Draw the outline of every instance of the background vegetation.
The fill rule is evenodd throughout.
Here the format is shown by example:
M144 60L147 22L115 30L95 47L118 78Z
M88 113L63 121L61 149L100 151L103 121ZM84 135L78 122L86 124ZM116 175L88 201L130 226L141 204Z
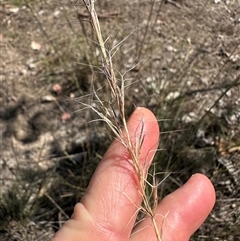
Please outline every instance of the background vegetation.
M1 1L0 17L1 21L0 43L1 47L0 128L1 132L0 211L0 240L48 240L71 214L74 205L84 193L93 172L109 144L115 138L106 125L90 110L83 107L80 103L97 104L92 92L97 92L102 101L110 105L110 97L107 91L104 75L101 71L101 57L92 33L87 12L81 1L25 0ZM156 171L163 173L160 179L172 173L160 187L160 199L183 184L194 172L205 173L212 181L216 189L217 203L208 219L190 240L240 240L239 230L240 226L240 82L240 0L225 1L221 0L190 1L186 0L146 1L138 0L130 1L117 1L107 0L95 2L107 48L113 55L113 62L119 77L126 80L126 94L127 116L129 116L136 106L145 106L152 110L158 118L161 129L161 143L155 161Z

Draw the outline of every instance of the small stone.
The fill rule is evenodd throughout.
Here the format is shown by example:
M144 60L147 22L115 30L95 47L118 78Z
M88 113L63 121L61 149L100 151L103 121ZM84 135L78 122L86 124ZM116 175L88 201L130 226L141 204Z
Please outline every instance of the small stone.
M27 74L27 70L25 69L21 69L20 72L22 75L26 76Z
M185 123L189 123L197 121L197 115L193 112L189 112L191 113L186 114L182 117L182 121Z
M37 66L33 63L29 63L28 66L29 69L31 70L35 68Z
M52 88L52 90L56 95L60 95L62 92L62 86L59 84L54 84Z
M15 7L17 8L10 8L9 11L11 13L17 13L19 10L19 8Z
M31 49L36 50L40 50L41 48L41 47L40 43L36 42L37 41L32 41L31 44Z
M177 52L177 49L169 45L165 47L167 48L166 49L170 52Z
M72 99L76 98L75 97L75 94L74 93L70 93L69 97Z
M166 100L171 100L175 99L180 96L180 92L178 91L174 91L176 92L171 92L167 95Z
M55 18L59 18L58 17L60 13L60 11L58 10L56 11L55 11L53 15L54 15Z
M236 203L233 203L231 206L231 208L235 209L237 207Z
M42 96L41 101L42 102L51 102L55 101L55 98L51 95L44 95L46 96Z
M35 68L37 66L34 64L34 60L35 59L31 58L29 59L28 59L26 63L29 69L31 69L31 70Z
M63 123L67 121L71 118L71 114L67 112L66 112L62 114L61 119Z
M40 10L38 13L39 17L40 16L44 15L45 11L46 10Z

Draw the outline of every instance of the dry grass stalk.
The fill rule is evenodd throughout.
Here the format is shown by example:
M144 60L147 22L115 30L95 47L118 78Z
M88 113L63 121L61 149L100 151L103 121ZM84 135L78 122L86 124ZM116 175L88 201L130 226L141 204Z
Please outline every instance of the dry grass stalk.
M141 128L141 130L136 143L132 143L130 135L128 130L127 125L125 114L125 95L124 91L125 87L123 78L121 79L121 83L118 83L114 70L112 61L111 52L107 51L105 47L105 43L102 36L101 30L96 11L94 5L96 0L83 0L85 7L86 7L90 17L90 21L92 28L97 40L97 43L101 52L102 60L102 70L107 80L113 100L115 100L117 104L117 108L120 114L120 122L113 108L104 105L104 103L99 97L96 91L93 92L98 102L98 107L88 106L100 116L108 125L111 129L115 135L121 142L129 152L135 169L139 179L140 189L139 191L143 199L143 203L140 209L145 215L151 218L155 233L158 241L162 241L161 235L155 217L155 212L158 202L158 198L157 191L159 183L158 183L154 173L152 176L153 184L149 183L147 180L148 172L146 168L142 168L139 162L140 158L140 151L144 140L143 127L143 123ZM148 186L151 187L151 191L150 198L146 189ZM124 130L126 134L127 138L123 138L123 130ZM86 107L88 105L83 103ZM123 129L120 123L122 123ZM151 204L153 201L153 205Z

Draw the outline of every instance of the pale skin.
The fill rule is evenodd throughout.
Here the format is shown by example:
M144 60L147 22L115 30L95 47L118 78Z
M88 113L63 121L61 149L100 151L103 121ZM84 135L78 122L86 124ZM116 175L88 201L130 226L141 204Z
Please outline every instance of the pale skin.
M157 241L153 226L151 220L147 217L141 222L134 227L135 221L142 199L141 192L139 191L138 178L129 156L128 152L118 140L114 140L96 170L93 176L86 193L80 202L76 204L72 217L61 228L50 241L153 241ZM215 200L215 192L213 186L208 178L201 174L194 174L184 185L174 192L165 197L159 204L155 212L155 217L160 230L162 231L162 241L187 241L193 233L197 230L207 217L214 206ZM144 140L141 147L140 161L142 168L147 168L150 164L154 156L159 140L159 128L156 118L151 111L145 108L137 108L130 117L127 124L131 138L134 142L140 127L138 126L143 126Z

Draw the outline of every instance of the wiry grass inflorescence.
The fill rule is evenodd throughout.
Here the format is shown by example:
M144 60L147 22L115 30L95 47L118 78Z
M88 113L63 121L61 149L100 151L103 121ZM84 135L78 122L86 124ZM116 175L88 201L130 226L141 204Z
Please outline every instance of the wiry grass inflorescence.
M108 51L105 46L105 42L102 36L101 29L97 14L94 6L95 2L94 0L83 0L84 4L89 12L91 26L96 37L101 54L102 60L102 71L104 74L108 84L113 99L116 103L119 114L119 118L116 113L116 112L111 104L106 106L104 102L99 97L96 91L93 91L98 103L98 107L92 106L88 106L106 122L118 139L128 151L130 155L139 180L140 190L138 190L143 199L142 206L138 209L141 211L147 216L151 218L154 228L156 236L158 241L162 240L160 231L155 218L155 212L158 202L158 197L157 192L159 184L155 175L151 175L152 185L147 179L148 175L148 168L143 168L140 164L140 152L143 142L144 142L143 125L141 127L137 142L132 142L130 134L128 130L125 112L125 81L123 77L119 81L116 77L113 65L111 51ZM147 192L147 187L151 187L150 198ZM126 133L126 137L123 136L123 132ZM88 105L83 103L86 107Z

